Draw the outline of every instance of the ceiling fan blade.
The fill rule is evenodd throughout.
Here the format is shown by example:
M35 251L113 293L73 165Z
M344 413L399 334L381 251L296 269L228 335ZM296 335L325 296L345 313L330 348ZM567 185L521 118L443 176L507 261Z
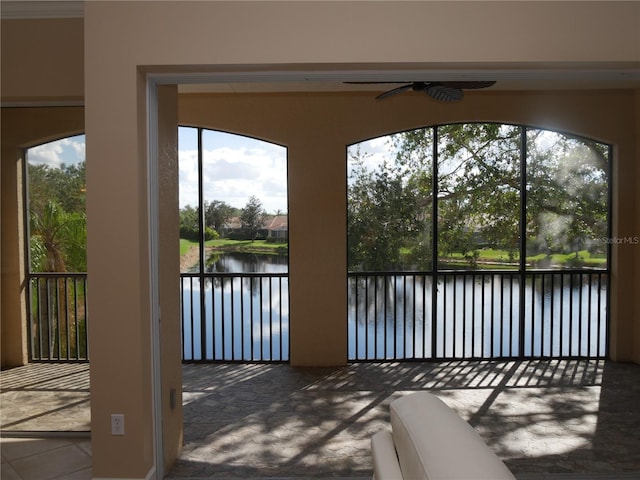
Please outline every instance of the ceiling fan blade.
M442 85L453 88L462 89L478 89L490 87L496 83L495 81L447 81L445 82L438 82Z
M401 86L385 92L375 97L379 100L404 92L413 88L413 84L406 84L408 85L403 85Z
M447 102L453 102L461 100L464 96L463 89L480 89L489 87L495 84L495 81L453 81L431 82L415 82L405 82L405 84L382 93L375 97L378 100L384 99L409 90L418 91L422 91L433 98L440 101ZM401 83L399 82L384 82L374 81L372 82L343 82L349 84L378 84Z
M424 90L425 93L436 100L444 102L453 102L461 100L464 96L462 88L455 88L447 85L441 84L432 84L426 86Z

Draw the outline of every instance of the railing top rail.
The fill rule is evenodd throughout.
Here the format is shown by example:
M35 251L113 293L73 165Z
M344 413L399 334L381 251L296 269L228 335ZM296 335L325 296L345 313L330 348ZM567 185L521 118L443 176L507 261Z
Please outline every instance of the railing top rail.
M485 275L518 275L523 274L527 275L536 274L605 274L609 273L609 269L589 268L574 268L568 269L529 269L522 271L517 269L509 270L499 270L495 269L479 270L449 270L427 271L410 270L406 271L348 271L348 276L356 277L363 276L440 276Z
M88 276L87 272L28 272L28 276L32 278L39 277L49 277L53 278L68 277L80 277L80 278Z
M221 273L217 272L199 273L196 272L192 273L185 272L181 272L180 275L181 278L196 278L200 277L211 278L235 278L239 277L256 278L272 277L279 278L277 277L284 278L288 276L288 272L271 273L265 272L239 272L233 273L227 272Z

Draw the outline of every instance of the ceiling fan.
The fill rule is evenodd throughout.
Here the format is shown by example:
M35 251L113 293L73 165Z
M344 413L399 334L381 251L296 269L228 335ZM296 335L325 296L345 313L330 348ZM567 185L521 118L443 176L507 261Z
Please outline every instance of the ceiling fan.
M378 100L384 99L409 90L417 91L421 91L438 101L449 102L453 102L461 100L464 95L463 90L470 89L480 89L489 87L495 84L495 81L442 81L440 82L408 82L400 86L379 94L376 98ZM375 84L400 83L402 82L348 82L346 83Z

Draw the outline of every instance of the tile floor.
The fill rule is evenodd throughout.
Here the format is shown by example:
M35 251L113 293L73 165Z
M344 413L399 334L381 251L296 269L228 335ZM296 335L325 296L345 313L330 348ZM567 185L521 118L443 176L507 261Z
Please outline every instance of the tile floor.
M61 438L2 438L0 447L2 461L0 479L5 480L90 480L92 476L91 443L89 438Z
M339 478L358 479L371 477L370 437L373 432L388 427L388 405L395 397L419 390L431 390L471 423L520 480L615 480L640 479L640 366L600 361L568 360L417 363L361 363L338 368L294 368L283 364L183 365L185 436L183 452L168 476L176 480L196 479L285 478ZM86 430L88 390L82 372L57 366L35 366L1 372L0 378L2 435L28 426L28 430L51 430L64 417L69 430ZM89 438L6 438L2 438L2 480L76 479L91 478L91 451ZM41 403L44 393L64 394L66 388L72 403L67 410L62 403L54 403L47 412ZM51 381L56 376L61 383L59 388Z

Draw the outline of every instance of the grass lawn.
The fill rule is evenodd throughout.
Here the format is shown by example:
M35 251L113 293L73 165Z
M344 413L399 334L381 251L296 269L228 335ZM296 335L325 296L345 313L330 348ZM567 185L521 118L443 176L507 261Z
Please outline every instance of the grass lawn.
M198 247L198 243L197 242L193 242L185 239L180 239L180 256L181 256L187 253L192 247L196 248Z
M528 264L541 261L548 260L551 265L560 265L568 263L576 259L576 254L573 252L565 254L553 254L549 257L545 254L540 254L533 256L529 256L525 259ZM486 248L478 251L479 255L478 262L510 262L508 252L503 250L499 250ZM578 251L578 260L588 266L604 266L606 263L606 257L602 256L592 256L590 252L586 250ZM445 258L462 262L467 261L463 255L459 253L454 253ZM518 259L517 253L511 261L517 263ZM469 256L473 253L469 251Z
M261 253L276 253L280 254L287 253L288 243L271 243L264 240L246 241L223 239L210 240L205 242L205 247L221 250L228 250ZM180 239L180 255L184 255L191 248L198 248L198 242L196 242L184 239Z

